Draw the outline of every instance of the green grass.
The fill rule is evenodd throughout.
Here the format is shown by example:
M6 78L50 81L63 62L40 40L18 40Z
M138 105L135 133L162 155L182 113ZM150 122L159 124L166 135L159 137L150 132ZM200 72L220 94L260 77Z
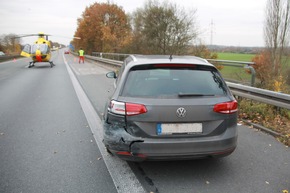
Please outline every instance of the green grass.
M246 73L245 69L243 68L241 68L235 67L226 66L220 71L223 77L228 81L238 82L241 83L250 85L252 76L251 75L251 74Z
M251 62L253 57L256 55L252 54L247 54L231 53L222 53L221 52L217 53L218 55L218 59L221 60L227 60L238 61Z
M251 75L247 73L246 72L244 68L240 67L223 66L225 67L220 71L224 78L228 80L232 80L237 81L243 83L248 83L248 85L251 81ZM234 61L251 62L253 57L256 55L252 54L247 54L229 53L217 53L218 55L218 60L230 60Z

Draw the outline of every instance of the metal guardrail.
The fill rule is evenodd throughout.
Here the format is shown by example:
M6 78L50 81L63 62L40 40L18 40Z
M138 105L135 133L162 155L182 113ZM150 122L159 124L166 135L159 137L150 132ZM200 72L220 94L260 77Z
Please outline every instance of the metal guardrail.
M92 52L92 56L103 58L112 59L112 60L125 61L123 60L131 54L114 53L108 53L96 52Z
M249 69L251 73L251 80L249 84L252 86L256 85L255 84L256 73L254 68L251 66L255 64L254 62L234 61L224 60L208 59L206 60L212 63L224 66L236 67L239 68ZM124 59L130 55L130 54L112 53L93 52L92 51L92 56L103 58L105 58L113 60L124 61ZM232 82L234 80L227 80Z
M227 84L231 90L234 95L249 99L268 104L279 107L289 109L290 111L290 95L282 93L272 91L253 87L234 83L228 82L227 83Z
M237 67L247 69L249 69L251 73L251 84L249 85L254 86L255 84L256 72L254 68L251 66L256 64L253 62L234 61L224 60L208 59L207 60L207 61L218 64L225 66Z
M290 110L290 95L282 93L272 91L253 87L229 82L226 82L229 87L234 95L264 103L275 106L288 109ZM117 66L121 66L122 62L120 61L93 56L85 56L90 59L108 64ZM225 62L234 62L232 61L222 61ZM245 62L244 64L249 64Z
M113 65L121 67L123 62L121 61L104 58L98 57L93 56L85 55L86 59L97 60L97 61L111 65Z

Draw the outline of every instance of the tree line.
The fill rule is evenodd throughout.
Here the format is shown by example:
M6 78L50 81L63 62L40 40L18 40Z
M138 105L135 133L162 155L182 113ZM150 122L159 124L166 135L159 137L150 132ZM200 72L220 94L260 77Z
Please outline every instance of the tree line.
M4 34L0 36L0 51L2 51L6 54L11 55L16 55L20 53L21 51L21 40L19 39L14 38L17 37L16 34L11 34L13 33L5 35Z
M80 18L78 18L78 26L75 32L75 36L82 38L79 40L74 40L72 43L77 49L81 47L89 54L92 52L105 52L133 54L164 54L193 55L214 59L218 57L217 54L211 52L206 46L201 43L196 44L199 35L199 31L196 19L196 10L186 10L173 3L167 1L161 2L157 0L148 0L141 9L139 8L131 14L126 14L122 8L113 3L96 3L86 8ZM290 18L290 0L267 0L265 11L264 34L265 49L252 60L257 64L253 67L257 70L257 76L260 81L259 86L263 88L279 91L285 90L284 83L290 84L290 63L287 57L289 54L289 48Z
M131 14L126 14L123 9L115 4L107 3L96 3L86 8L81 17L77 19L78 25L74 35L82 38L79 40L74 40L72 43L77 49L81 47L88 53L95 52L103 52L143 54L193 54L198 48L198 52L206 51L207 57L211 58L216 56L211 56L205 46L196 47L192 47L198 36L198 27L196 21L196 10L187 10L172 3L165 1L161 3L156 0L149 0L145 3L143 8L139 8Z
M219 55L210 51L208 47L199 42L197 43L199 32L196 17L197 9L187 10L173 3L166 1L160 2L157 0L148 0L141 9L139 8L131 14L126 14L123 8L113 3L95 3L87 7L82 14L77 20L77 28L74 35L82 39L75 39L71 42L76 49L83 48L89 54L92 52L107 52L133 54L162 54L193 55L205 58L216 59ZM283 92L289 91L290 79L289 45L290 21L290 0L268 0L265 9L264 34L265 49L253 59L256 64L254 67L257 73L257 77L260 81L258 86L262 88ZM0 50L10 54L16 54L21 52L21 39L17 39L15 34L9 34L0 36Z

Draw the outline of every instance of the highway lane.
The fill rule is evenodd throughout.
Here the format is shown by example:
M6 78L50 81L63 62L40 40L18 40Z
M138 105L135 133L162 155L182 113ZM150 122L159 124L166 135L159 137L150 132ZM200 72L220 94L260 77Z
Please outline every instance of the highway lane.
M111 177L103 160L83 112L70 79L63 61L62 54L57 52L53 54L53 60L56 66L52 68L48 64L36 64L34 68L26 68L29 60L24 59L2 63L0 63L0 193L24 192L28 193L51 192L89 192L117 192Z
M239 126L239 132L238 147L234 153L228 157L222 159L218 159L172 162L160 162L154 163L146 162L132 165L136 171L143 171L141 178L146 178L152 180L147 186L151 189L158 189L159 192L183 192L206 193L224 192L229 193L233 192L250 193L278 193L290 189L290 157L289 150L272 137L260 132L255 131L243 126Z
M273 137L261 132L239 124L239 133L238 146L235 152L228 157L221 159L198 160L188 161L158 162L128 163L144 187L149 192L159 192L163 193L180 192L204 193L229 192L235 192L252 193L256 192L271 193L278 193L284 190L290 190L290 154L289 149L279 142ZM101 115L106 98L113 91L113 80L105 78L105 73L113 69L107 68L100 68L98 63L84 65L74 62L74 57L70 55L66 57L75 71L79 80L99 115Z
M61 53L55 58L56 67L51 69L47 66L37 66L31 69L25 68L26 63L0 64L0 71L2 66L6 68L5 78L0 78L0 171L1 175L0 182L0 192L117 192L112 179L105 166L105 160L116 160L108 155L103 156L95 142L90 129L74 92L61 58ZM147 192L190 192L194 193L237 192L261 192L265 193L282 192L282 190L290 190L290 171L289 162L290 158L289 149L284 146L272 137L244 126L239 126L239 133L238 148L231 156L218 160L211 159L207 160L180 161L172 162L154 162L134 163L120 162L119 167L111 168L110 164L106 163L110 170L117 170L127 164L131 167L123 174L133 171ZM105 78L105 73L112 69L92 63L78 64L77 59L71 55L64 56L74 71L77 78L99 116L101 116L106 99L112 91L113 80Z

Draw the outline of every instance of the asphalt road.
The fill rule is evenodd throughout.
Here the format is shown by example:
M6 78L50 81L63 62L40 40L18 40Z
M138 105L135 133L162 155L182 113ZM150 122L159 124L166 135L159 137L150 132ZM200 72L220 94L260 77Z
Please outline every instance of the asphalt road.
M54 59L55 67L50 68L49 63L45 64L38 64L33 68L26 68L29 60L24 59L8 62L0 63L0 70L1 74L0 81L0 193L40 193L49 192L53 193L62 192L68 193L79 192L83 193L100 192L117 192L114 184L100 153L73 87L62 58L62 54L54 53Z
M99 141L101 129L99 123L92 125L90 119L86 113L86 107L81 105L81 99L77 97L76 92L63 61L62 50L54 54L55 67L50 69L49 65L36 66L30 69L26 68L27 60L18 60L0 64L0 192L121 192L137 192L128 190L124 191L118 184L130 184L138 180L147 192L174 193L178 192L191 193L230 193L234 192L249 193L282 193L284 189L290 191L290 156L289 149L280 143L273 137L259 131L240 125L239 130L238 149L231 155L222 159L164 162L153 162L133 163L121 161L105 153L102 145ZM87 61L83 64L79 64L73 55L64 55L65 59L73 71L97 115L101 117L106 99L112 91L113 81L105 77L105 73L112 69ZM130 177L126 178L129 173Z

